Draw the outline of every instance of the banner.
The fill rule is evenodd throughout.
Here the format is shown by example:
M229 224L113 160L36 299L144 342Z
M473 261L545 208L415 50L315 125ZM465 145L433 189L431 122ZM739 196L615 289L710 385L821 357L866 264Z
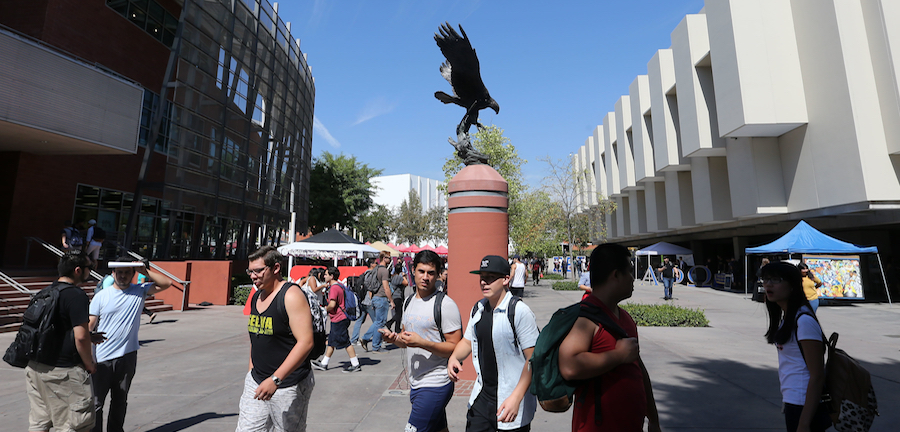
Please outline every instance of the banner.
M808 265L810 273L822 281L823 285L818 288L820 298L828 298L839 299L843 298L854 299L864 299L860 268L859 256L855 255L846 256L828 255L804 255L804 262Z

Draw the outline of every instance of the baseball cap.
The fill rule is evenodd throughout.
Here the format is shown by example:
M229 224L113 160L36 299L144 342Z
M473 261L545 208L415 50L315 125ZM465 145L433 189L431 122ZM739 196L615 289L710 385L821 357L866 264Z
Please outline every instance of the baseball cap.
M96 224L96 220L94 219L90 219L88 222L89 225L94 225Z
M486 272L488 273L509 274L510 270L510 265L506 259L495 255L488 255L481 260L480 269L469 272L473 274L478 274Z

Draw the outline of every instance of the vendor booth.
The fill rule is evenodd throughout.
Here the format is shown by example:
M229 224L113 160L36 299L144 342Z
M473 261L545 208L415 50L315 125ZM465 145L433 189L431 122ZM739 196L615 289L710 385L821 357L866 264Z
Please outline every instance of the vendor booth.
M748 268L748 256L752 254L787 254L792 257L799 253L812 272L823 281L823 285L819 290L820 298L860 300L864 299L859 254L872 254L876 256L889 303L891 299L880 256L877 247L861 247L829 236L817 230L804 221L800 221L797 225L782 237L768 244L745 249L745 275L749 275ZM745 294L747 294L747 284L745 284Z
M693 254L692 250L680 246L665 242L660 242L636 251L635 256L636 261L639 256L647 256L647 262L648 266L644 276L658 285L659 284L652 266L650 262L650 257L659 255L664 256L692 255ZM637 263L635 263L635 278L637 278Z

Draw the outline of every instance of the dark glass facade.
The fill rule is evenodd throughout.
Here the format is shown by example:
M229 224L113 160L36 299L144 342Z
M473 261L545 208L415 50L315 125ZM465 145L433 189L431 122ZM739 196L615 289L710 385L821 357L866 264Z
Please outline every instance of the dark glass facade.
M303 231L307 228L307 217L314 97L314 82L304 56L282 20L278 18L269 1L221 1L186 1L182 13L182 43L178 52L173 86L155 149L167 155L162 195L155 214L140 213L137 233L132 248L158 258L244 258L248 249L260 244L277 244L284 241L293 208L297 209L297 229ZM141 144L145 145L150 126L146 109L142 117ZM159 96L148 90L145 94L145 108L159 105L147 100Z

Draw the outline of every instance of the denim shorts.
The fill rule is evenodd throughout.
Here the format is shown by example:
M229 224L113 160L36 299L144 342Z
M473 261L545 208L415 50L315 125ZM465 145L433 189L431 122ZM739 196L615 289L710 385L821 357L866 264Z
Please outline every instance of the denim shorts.
M453 395L454 389L454 383L451 382L441 387L423 387L410 390L410 400L412 406L408 423L404 432L436 432L445 429L447 425L446 407Z
M327 345L332 347L337 350L346 348L350 346L349 327L351 321L349 319L345 319L338 322L332 322L329 334L327 340Z

